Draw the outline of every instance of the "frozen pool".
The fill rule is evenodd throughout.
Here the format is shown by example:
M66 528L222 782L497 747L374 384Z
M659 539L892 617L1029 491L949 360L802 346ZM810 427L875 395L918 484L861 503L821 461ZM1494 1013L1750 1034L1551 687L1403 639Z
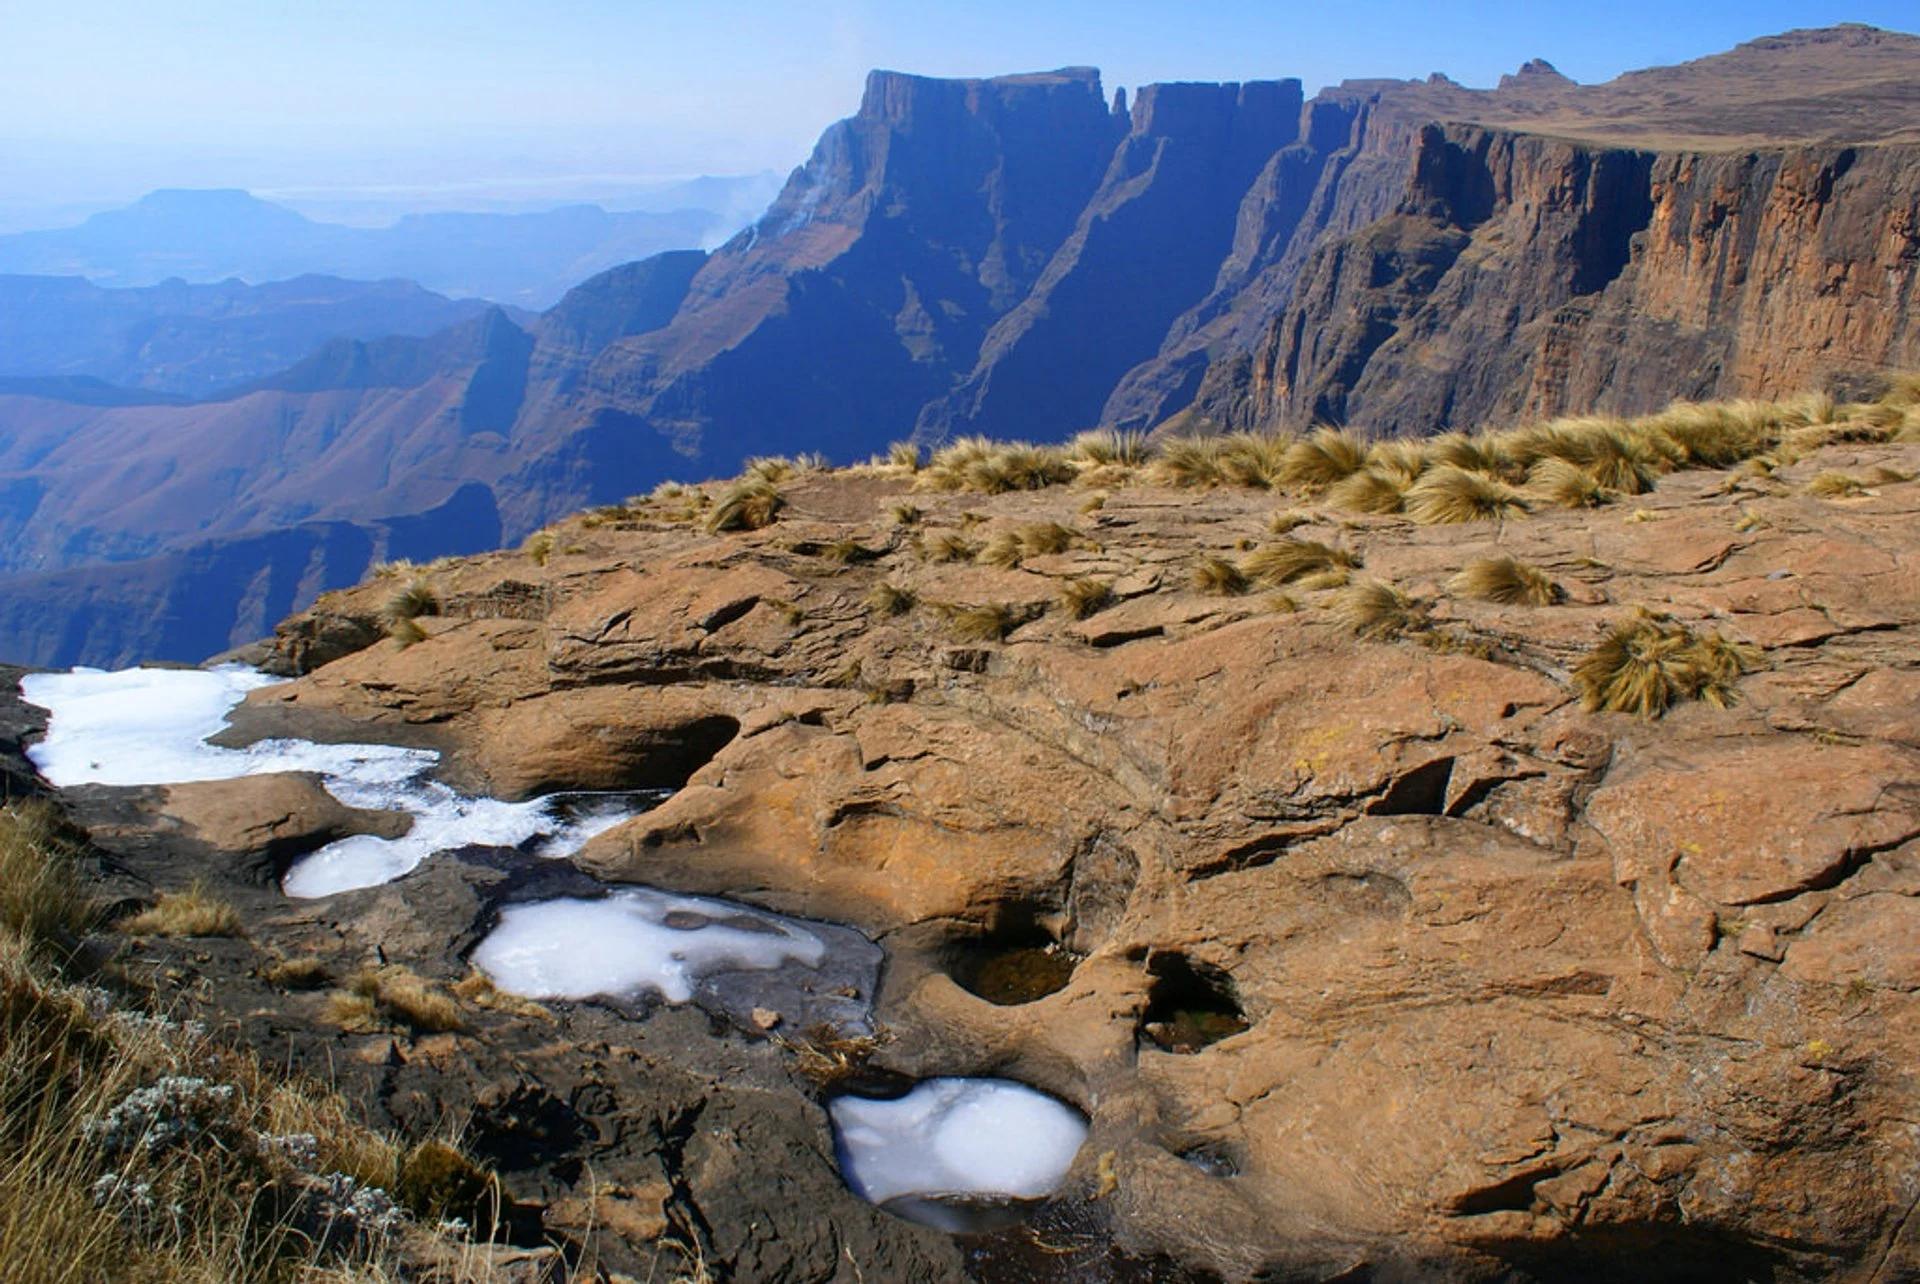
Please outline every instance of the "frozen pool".
M547 856L562 857L638 810L632 795L562 795L516 803L465 796L426 776L439 759L434 751L373 744L324 745L302 740L274 739L236 750L206 743L249 691L280 681L243 665L207 669L74 670L68 673L27 675L21 682L22 698L49 711L47 735L27 752L42 775L55 785L167 785L280 772L317 772L331 795L350 807L404 810L415 817L410 833L394 840L361 835L340 840L300 860L286 873L282 887L292 897L314 897L398 879L434 853L472 845L519 847Z
M898 1099L880 1100L845 1094L828 1103L843 1172L854 1191L876 1205L928 1197L968 1197L1007 1200L1035 1200L1049 1195L1065 1176L1087 1134L1087 1123L1077 1111L1052 1097L1014 1081L990 1078L938 1078L924 1081Z
M566 898L505 908L496 927L476 948L470 959L501 989L530 998L636 997L651 992L674 1004L689 1001L699 980L718 972L773 971L790 962L815 969L826 959L827 943L808 924L717 900L677 896L642 888L624 888L597 899Z

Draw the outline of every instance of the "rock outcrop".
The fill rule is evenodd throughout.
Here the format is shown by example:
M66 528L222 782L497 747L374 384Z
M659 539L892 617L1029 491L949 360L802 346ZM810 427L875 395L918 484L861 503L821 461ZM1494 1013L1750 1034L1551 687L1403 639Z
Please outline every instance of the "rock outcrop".
M869 1064L902 1075L1005 1073L1056 1093L1090 1115L1092 1137L1033 1230L995 1241L1003 1267L1025 1236L1076 1246L1063 1266L1164 1278L1897 1279L1920 1271L1913 1221L1920 881L1920 561L1915 447L1839 441L1750 486L1733 474L1678 472L1632 503L1451 528L1296 510L1291 533L1336 545L1406 594L1426 624L1403 641L1357 640L1313 587L1278 602L1190 588L1192 566L1269 538L1270 495L1125 487L1088 507L1075 487L984 497L916 493L917 523L900 525L903 475L819 475L788 484L781 521L762 531L714 536L642 509L563 523L544 565L517 553L469 560L435 572L443 602L538 601L539 610L426 617L421 643L378 642L248 698L235 730L434 743L448 752L448 778L511 797L550 787L680 786L665 804L592 841L576 860L586 871L853 924L889 951L878 1013L893 1034ZM664 1178L715 1230L708 1243L743 1279L961 1271L941 1240L880 1223L837 1196L820 1205L853 1264L841 1275L761 1197L760 1160ZM1657 721L1583 710L1568 677L1605 629L1645 611L1757 650L1732 706L1686 705ZM396 885L318 903L298 929L450 978L477 913L441 904L489 885L470 860L435 860ZM728 1064L690 1091L732 1122L779 1062L751 1030L690 1051L673 1012L623 1024L587 1005L568 1011L560 1041L594 1039L596 1075L634 1048L659 1066ZM564 1097L578 1051L544 1060L493 1018L459 1043L463 1062ZM1557 605L1491 605L1447 586L1468 559L1516 556L1559 582ZM945 535L991 536L1054 521L1073 530L1068 546L1005 567L924 556ZM829 1151L822 1118L790 1085L768 1097L798 1190L815 1191ZM546 1152L509 1172L511 1188L558 1226L582 1194L561 1157ZM418 1042L387 1053L396 1116L435 1050ZM1000 606L1004 642L957 636L948 620L974 605ZM1083 620L1053 605L1066 584L1099 578L1112 596ZM1815 498L1807 480L1840 469L1884 479L1852 498ZM388 588L373 585L326 600L331 619L373 618ZM138 854L141 826L106 824L101 839ZM643 1246L660 1222L638 1217L615 1233Z

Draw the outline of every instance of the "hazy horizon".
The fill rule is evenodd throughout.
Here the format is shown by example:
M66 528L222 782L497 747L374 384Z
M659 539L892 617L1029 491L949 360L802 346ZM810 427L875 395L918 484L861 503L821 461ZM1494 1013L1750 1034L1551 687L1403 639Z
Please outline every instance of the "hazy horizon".
M1348 77L1419 78L1436 71L1480 87L1536 56L1583 83L1710 54L1779 30L1854 21L1898 29L1915 25L1911 3L1767 2L1675 8L1636 0L1568 13L1520 4L1374 2L1341 15L1322 7L1231 2L1178 11L1122 0L1070 0L1043 8L993 0L901 10L864 0L797 6L743 0L700 7L580 0L537 6L494 0L419 0L402 8L352 0L310 10L193 0L158 7L121 0L76 0L57 9L0 0L9 35L0 62L0 231L65 225L158 188L241 188L316 217L367 224L425 210L536 210L576 201L639 209L649 190L701 175L783 174L802 161L824 126L856 109L866 73L876 66L929 75L993 75L1071 65L1100 66L1108 91L1155 81L1300 77L1309 93Z

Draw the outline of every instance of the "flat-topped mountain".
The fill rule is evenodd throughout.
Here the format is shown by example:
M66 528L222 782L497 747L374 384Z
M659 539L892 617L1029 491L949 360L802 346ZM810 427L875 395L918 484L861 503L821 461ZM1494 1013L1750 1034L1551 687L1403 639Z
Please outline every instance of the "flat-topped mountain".
M509 541L582 504L613 503L667 479L730 475L750 455L815 450L848 461L910 436L924 444L970 433L1057 441L1088 425L1209 431L1343 423L1370 435L1416 435L1593 411L1637 414L1677 397L1763 396L1827 383L1847 395L1920 361L1913 299L1920 260L1920 38L1857 26L1772 37L1708 59L1579 87L1537 61L1484 92L1445 82L1351 81L1306 99L1296 81L1150 85L1110 101L1090 68L969 81L874 72L858 114L831 127L764 217L710 256L675 255L588 281L535 323L499 319L465 366L445 361L467 338L326 353L218 408L85 406L44 396L0 396L0 423L17 435L95 445L0 464L0 498L18 534L0 568L29 576L64 571L103 554L126 560L184 549L197 530L249 537L286 520L387 521L445 503L464 485L484 486ZM203 440L211 419L260 443L248 468L311 479L280 504L260 505L254 476L210 486L201 451L172 458L134 509L72 479L127 441ZM241 640L222 593L199 598L211 648ZM58 597L15 579L21 613L58 615ZM393 464L370 473L334 466L401 443ZM35 652L26 659L124 658L134 653ZM315 566L315 584L359 573Z

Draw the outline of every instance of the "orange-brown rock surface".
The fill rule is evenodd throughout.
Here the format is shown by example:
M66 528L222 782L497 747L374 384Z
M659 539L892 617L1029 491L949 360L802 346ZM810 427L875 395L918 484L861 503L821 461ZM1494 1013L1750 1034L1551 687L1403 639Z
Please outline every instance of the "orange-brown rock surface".
M448 748L453 778L507 795L560 786L684 785L666 804L594 840L577 860L591 872L847 922L879 938L891 955L880 1013L895 1035L875 1063L912 1074L1014 1074L1086 1110L1094 1128L1063 1197L1100 1216L1127 1253L1241 1280L1406 1269L1432 1276L1901 1279L1920 1274L1920 1132L1920 481L1920 447L1839 443L1751 484L1712 471L1670 474L1655 492L1587 510L1439 528L1308 507L1293 535L1333 543L1411 594L1429 626L1397 641L1360 640L1334 619L1325 590L1213 597L1191 587L1196 560L1262 544L1282 499L1260 492L1115 488L1095 507L1080 486L996 496L912 494L898 472L813 476L786 485L783 519L755 533L709 534L645 506L563 523L548 561L501 553L432 572L448 611L410 648L385 641L251 697L237 727L418 738ZM1582 710L1569 674L1607 627L1645 610L1758 649L1731 708L1684 703L1658 721ZM1457 596L1446 583L1469 559L1498 552L1547 571L1566 593L1556 606L1495 606ZM980 961L1025 945L1076 961L1064 987L1010 1006L980 998ZM1069 548L1004 567L929 559L943 533L976 539L1056 520L1076 532ZM997 603L1012 613L1004 642L955 636L951 607ZM1055 602L1065 582L1111 580L1113 603L1076 621ZM1882 482L1841 500L1806 493L1816 472L1878 470ZM394 585L378 582L326 600L326 611L372 618ZM883 581L916 595L899 615L868 604ZM472 606L506 597L543 605L509 620Z

